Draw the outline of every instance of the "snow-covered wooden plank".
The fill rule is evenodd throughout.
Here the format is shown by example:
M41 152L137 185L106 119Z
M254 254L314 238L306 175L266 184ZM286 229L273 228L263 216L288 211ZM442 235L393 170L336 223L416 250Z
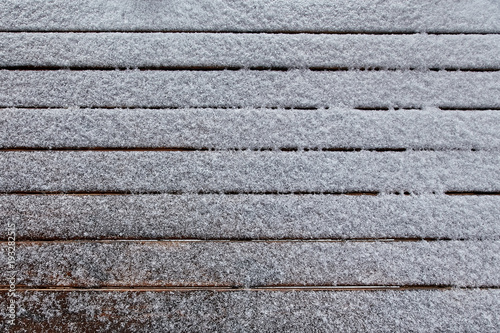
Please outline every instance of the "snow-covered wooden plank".
M68 2L63 0L44 1L40 0L4 0L0 6L0 29L10 31L168 31L286 31L361 32L500 32L500 8L495 1L483 0L438 1L434 0L421 0L417 2L398 0L383 1L371 0L356 1L344 0L332 2L319 0L289 1L259 0L223 0L219 1L205 0L192 0L176 2L164 0L145 1L125 0L81 0Z
M268 291L252 291L214 292L210 291L174 292L123 291L117 292L83 291L19 291L15 300L17 308L16 326L11 327L11 331L22 332L72 331L77 332L91 331L95 332L146 331L154 333L173 332L192 332L193 328L205 332L219 332L223 331L240 332L256 331L269 332L330 332L334 331L351 332L407 332L411 331L432 332L494 332L500 330L500 290L449 290L369 291ZM10 301L4 292L0 298L0 315L4 318ZM0 327L7 329L6 320L1 320Z
M465 112L461 111L443 111L433 108L417 110L371 111L335 108L314 110L253 109L86 109L71 108L67 109L0 109L0 148L26 147L37 148L74 148L83 147L150 148L243 149L315 148L319 149L352 148L374 149L379 148L443 149L500 149L500 111Z
M434 68L488 69L500 67L500 35L429 35L425 34L405 35L378 35L264 34L169 33L0 33L0 67L102 67L106 68L183 67L210 67L317 68Z
M188 193L211 192L333 192L372 191L392 192L397 191L421 192L432 191L481 191L500 192L500 155L495 152L435 152L431 151L385 152L272 152L234 151L217 152L205 151L183 152L161 151L75 151L40 151L30 152L9 151L0 153L0 192L35 191L82 191L181 192Z
M490 72L402 71L312 71L308 70L266 71L243 70L231 71L158 71L154 70L102 71L23 71L1 70L0 75L0 106L38 106L61 107L73 106L110 107L166 107L211 106L234 107L242 106L257 107L280 107L341 106L358 107L401 106L408 107L417 106L500 107L500 71Z
M16 254L17 284L30 287L45 286L69 286L92 287L119 286L243 286L314 285L441 285L472 287L490 287L500 285L500 241L449 241L387 242L255 241L244 242L224 241L82 241L78 242L39 242L17 243ZM6 243L1 243L1 260L6 263Z
M14 225L17 231L16 236L18 240L84 239L183 239L312 239L417 238L476 239L500 239L500 196L384 195L379 196L289 195L117 195L102 196L25 195L0 195L0 214L4 223ZM0 231L0 239L7 240L7 227Z

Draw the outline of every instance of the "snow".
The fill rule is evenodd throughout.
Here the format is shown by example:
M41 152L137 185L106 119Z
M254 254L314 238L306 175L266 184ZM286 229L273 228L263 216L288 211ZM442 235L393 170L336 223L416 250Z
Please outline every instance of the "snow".
M4 222L16 225L18 239L46 240L55 239L183 239L312 239L415 238L476 239L489 240L500 239L500 225L497 220L500 215L500 196L400 195L359 196L335 195L160 195L66 196L29 195L25 196L11 195L0 195L0 215L4 217ZM7 238L6 229L0 232L2 240Z
M275 0L186 0L182 1L150 0L145 1L131 0L81 0L68 2L64 0L41 1L23 0L3 0L0 6L0 29L11 31L118 31L223 31L258 32L267 31L288 32L293 31L352 32L462 32L491 33L500 31L500 7L496 1L488 0L467 0L449 1L421 0L414 2L403 0L380 1L374 0L365 0L353 2L349 0L328 1L308 0L295 1Z
M422 71L401 70L393 71L364 71L360 70L338 71L320 71L300 70L278 71L231 70L217 71L157 71L153 70L99 71L22 71L0 70L0 106L12 106L28 107L33 106L66 107L70 106L109 107L211 107L322 107L326 106L359 107L416 107L427 106L476 107L500 108L500 72Z
M0 192L33 191L105 191L198 193L203 192L215 193L234 192L341 192L364 191L399 192L405 191L418 193L451 191L468 192L500 192L500 156L495 152L435 152L431 151L385 152L271 152L236 151L217 152L205 151L183 152L161 151L34 151L30 152L6 151L0 153Z
M488 287L497 286L500 282L500 241L473 241L336 242L320 241L301 242L279 241L243 242L221 241L99 241L18 243L16 250L17 284L33 287L42 286L69 286L92 287L123 286L246 286L310 285L314 286L331 285L364 285L429 286ZM2 250L0 257L5 262L6 251ZM4 249L7 243L0 243L0 248Z
M21 66L130 68L145 67L209 67L318 68L396 68L401 69L418 68L422 69L431 68L498 68L500 64L500 35L430 35L426 34L404 35L325 34L270 34L196 33L0 33L0 66L12 67Z
M417 110L372 111L337 108L310 110L260 109L256 108L228 109L70 109L0 109L0 120L3 129L0 133L0 147L63 147L118 147L159 148L178 147L222 149L336 148L361 148L365 149L394 148L451 150L462 149L500 150L500 112L495 110L475 112L465 111L442 111L436 108Z
M16 328L16 332L30 332L34 330L58 332L79 332L91 330L95 332L125 331L174 332L192 332L193 328L205 332L246 332L251 331L274 332L285 330L289 332L328 331L358 332L363 331L390 332L398 331L427 332L435 331L470 332L498 331L500 327L498 316L500 308L500 290L464 290L454 289L449 290L375 291L250 291L216 292L210 291L172 292L124 291L119 292L93 291L31 291L20 293L18 313L30 324L29 328L20 324ZM6 298L1 297L0 315L4 314ZM61 315L53 319L54 309L58 309Z
M14 298L17 310L16 332L137 332L248 331L271 332L495 332L500 331L500 214L500 4L493 0L416 1L230 0L75 0L3 0L0 9L0 220L16 227L16 297L0 297L0 316L5 316L7 302ZM0 249L7 247L6 229L0 231ZM349 291L332 285L365 288ZM0 262L6 262L6 251L0 251Z

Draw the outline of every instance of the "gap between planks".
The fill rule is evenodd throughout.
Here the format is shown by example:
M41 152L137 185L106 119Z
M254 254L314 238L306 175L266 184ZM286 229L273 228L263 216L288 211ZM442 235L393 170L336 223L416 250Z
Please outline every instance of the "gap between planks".
M194 106L167 106L142 106L138 105L134 106L103 106L85 105L63 106L52 106L44 105L28 106L18 105L12 106L4 105L0 105L0 109L19 109L42 110L65 109L101 109L124 110L144 109L145 110L170 110L193 109L219 109L228 110L251 109L275 110L279 109L286 110L327 110L331 108L328 106L254 106L226 106L216 105ZM386 111L409 110L423 110L423 107L409 106L357 106L351 108L355 110L366 111ZM465 106L437 106L436 108L443 111L500 111L500 107L496 106L487 107Z
M306 243L341 243L356 242L360 243L373 242L389 242L393 243L400 242L414 242L459 241L467 241L472 240L483 241L483 239L468 239L462 238L458 239L446 238L432 238L403 237L399 238L164 238L157 239L149 238L142 239L138 238L110 238L88 239L80 239L76 238L68 239L60 239L56 238L52 239L19 239L15 241L18 244L36 245L40 244L53 243L63 244L72 243L96 243L111 244L121 242L128 242L147 243L151 242L160 243L189 243L194 242L227 243ZM0 240L0 244L7 244L11 241L4 240Z
M459 287L447 285L410 285L406 286L388 285L366 285L324 286L303 286L295 285L293 286L260 286L250 287L228 286L169 286L161 287L139 286L125 286L89 287L62 286L50 287L38 286L34 287L22 286L16 286L16 291L25 292L41 291L44 292L70 292L74 291L89 292L184 292L201 291L218 292L251 291L277 292L298 291L385 291L393 290L400 291L433 290L468 290L472 289L477 290L491 290L500 289L498 286L472 287ZM0 292L8 292L10 286L0 285Z
M0 147L0 151L174 151L181 152L204 151L253 151L257 152L262 151L299 152L317 151L332 152L359 152L363 151L370 152L400 152L413 151L417 152L424 151L480 151L483 149L468 148L470 149L456 148L448 149L424 148L368 148L354 147L350 148L334 147L325 147L321 148L317 147L289 147L273 148L269 147L253 148L244 147L240 148L233 148L183 147L29 147L24 146L20 147ZM491 149L486 149L483 151L491 151Z
M467 67L419 68L413 67L406 68L404 67L273 67L253 66L249 67L241 66L175 66L121 67L116 67L108 66L104 67L94 66L1 66L0 70L17 71L56 71L60 70L81 71L127 71L132 70L137 71L238 71L242 70L249 71L279 71L281 72L291 70L329 71L331 72L342 71L434 71L438 72L441 71L452 72L456 71L475 72L495 72L500 71L500 68L492 67L481 67L483 68Z
M474 31L447 31L449 32L431 30L427 31L380 31L358 30L339 31L331 30L318 31L312 30L271 30L227 30L223 31L217 30L185 30L163 29L143 29L131 30L117 29L95 30L81 30L77 29L67 30L60 30L54 29L40 30L30 29L22 30L0 29L0 33L23 33L36 34L59 33L63 34L80 33L98 34L99 33L125 33L148 34L171 33L181 33L204 34L208 33L219 34L277 34L290 35L301 34L324 35L418 35L422 34L431 35L498 35L500 32L480 30Z
M404 195L437 194L452 195L475 196L481 196L500 195L500 192L484 192L478 191L474 192L454 191L436 192L412 193L407 191L393 192L380 192L376 191L356 192L305 192L301 191L293 192L206 192L202 191L196 192L152 192L112 191L13 191L11 192L0 192L0 195L73 195L77 196L82 195L151 195L233 195L345 195L360 196L367 195L371 196L384 195Z

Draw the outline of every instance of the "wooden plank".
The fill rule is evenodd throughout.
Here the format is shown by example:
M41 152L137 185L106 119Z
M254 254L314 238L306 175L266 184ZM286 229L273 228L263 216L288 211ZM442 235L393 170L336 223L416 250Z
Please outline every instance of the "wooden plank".
M178 33L34 33L0 33L0 67L59 67L90 68L94 67L115 68L173 68L177 67L192 68L202 67L207 68L233 67L240 68L256 67L271 68L448 68L475 69L500 68L500 35L378 35L262 34Z
M50 151L20 152L0 152L0 192L46 191L53 192L129 192L238 193L262 193L311 192L315 193L362 192L380 191L385 192L406 191L419 193L452 191L469 192L500 192L499 155L495 152L437 152L429 151L385 152L266 152L231 151L219 152L204 151L182 152L160 151L68 151Z
M242 1L92 0L62 1L5 0L0 5L0 217L9 229L0 231L0 262L9 263L0 285L0 329L24 332L110 332L267 331L272 332L347 331L435 331L500 332L500 227L498 221L500 193L500 112L500 6L492 0L421 1L414 4L404 0L321 1L307 0L296 2L261 0ZM16 312L16 326L8 327L9 304ZM5 232L16 228L16 241L6 242ZM442 111L455 108L482 112ZM386 108L387 112L365 111Z
M313 148L317 149L356 148L370 149L389 148L434 149L500 149L500 112L495 110L478 112L446 111L430 108L423 110L370 111L332 108L327 110L219 109L79 109L0 109L0 148L76 148L80 147L147 148L170 148L187 147L193 149L248 149Z
M369 107L392 106L408 107L435 106L499 108L500 104L500 71L492 72L368 71L318 71L300 70L278 71L134 71L10 71L2 70L0 74L0 106L31 106L66 107L70 106L109 107L178 107L198 106L241 107L282 107L365 106Z
M15 226L17 240L86 239L166 239L170 238L213 239L313 239L410 238L481 239L500 239L500 225L497 220L500 215L500 196L451 196L429 195L407 196L395 195L373 196L287 195L123 195L101 196L31 195L25 196L0 195L0 215L4 223ZM7 228L0 231L0 239L7 240Z
M365 0L354 3L348 0L331 2L311 0L297 2L265 0L211 1L207 0L197 1L192 0L179 2L165 1L81 0L69 2L63 0L43 1L21 0L4 0L0 7L0 29L12 31L78 31L138 31L272 31L310 31L333 32L359 31L364 32L500 32L500 9L496 1L480 0L440 1L428 0L421 0L417 3L400 0L383 1Z
M366 242L312 242L266 241L259 242L203 241L93 241L57 242L16 242L16 266L17 285L33 287L47 286L92 287L121 286L241 286L312 285L442 285L476 287L498 286L500 282L500 241ZM7 262L5 250L7 243L1 243L2 253L0 257L3 262Z
M384 332L403 331L412 331L416 328L423 331L492 332L500 330L500 292L496 290L422 290L416 291L328 292L204 292L114 292L80 291L73 292L29 291L18 292L16 325L11 327L12 331L21 332L73 331L114 332L146 331L151 332L192 332L194 328L202 332L239 331L256 330L270 332L345 331L349 332L370 331ZM1 314L6 312L8 299L3 294L0 300ZM3 319L0 327L7 330L7 324Z

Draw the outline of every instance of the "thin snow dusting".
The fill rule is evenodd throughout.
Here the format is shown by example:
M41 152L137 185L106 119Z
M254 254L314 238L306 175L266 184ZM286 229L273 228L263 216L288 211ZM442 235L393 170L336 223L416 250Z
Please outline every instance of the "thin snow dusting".
M327 239L400 238L475 239L500 239L500 226L497 219L500 214L500 196L479 197L470 197L427 194L417 195L380 195L376 196L320 195L228 195L211 194L203 195L183 195L159 194L157 195L69 196L59 195L55 196L37 195L24 196L10 195L0 196L0 215L5 216L5 222L16 224L18 239L180 239ZM7 239L6 229L0 232L1 239Z
M493 0L387 0L289 1L277 0L75 0L5 0L0 3L0 260L4 265L0 287L0 330L11 332L500 332L500 2Z

